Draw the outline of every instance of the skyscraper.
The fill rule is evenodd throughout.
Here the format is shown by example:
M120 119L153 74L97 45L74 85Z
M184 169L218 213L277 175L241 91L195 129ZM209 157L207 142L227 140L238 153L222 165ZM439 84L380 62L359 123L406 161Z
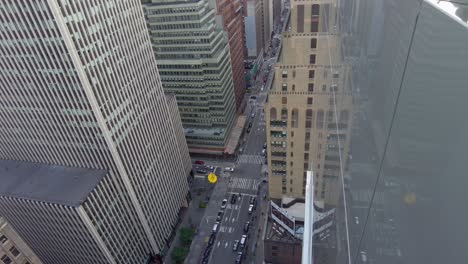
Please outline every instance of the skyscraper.
M194 1L171 1L153 0L144 2L144 8L152 41L154 52L157 58L161 80L165 90L176 95L179 110L190 152L201 153L222 154L228 141L236 117L235 98L229 47L220 19L216 17L215 2L206 0Z
M349 150L349 135L351 124L352 97L350 91L351 74L347 65L343 63L340 53L341 49L341 39L337 33L335 0L329 0L319 4L310 2L292 2L289 24L285 27L291 29L283 33L283 44L275 69L273 84L265 107L267 134L270 196L275 200L284 197L303 198L305 193L306 171L312 167L315 174L315 198L328 204L336 205L341 193L341 178L345 167L347 154Z
M92 228L104 237L119 235L121 244L133 246L123 256L116 250L110 252L116 263L132 263L131 258L138 254L130 251L154 255L163 252L177 219L180 207L185 204L188 187L183 163L175 135L175 129L163 91L140 2L136 0L123 2L99 1L41 1L2 1L0 28L0 135L0 159L33 162L43 164L93 169L106 171L107 184L114 192L109 196L114 202L124 204L125 210L116 215L116 221L131 222L126 233L121 233L111 225L95 222ZM112 248L108 240L103 242L106 247ZM130 242L141 241L134 245Z
M221 16L224 29L227 32L231 58L232 78L233 78L236 102L236 108L241 111L242 111L245 105L241 105L243 101L246 90L244 67L244 61L246 58L245 39L245 28L243 14L242 10L243 8L241 1L223 0L217 0L216 3L217 14Z

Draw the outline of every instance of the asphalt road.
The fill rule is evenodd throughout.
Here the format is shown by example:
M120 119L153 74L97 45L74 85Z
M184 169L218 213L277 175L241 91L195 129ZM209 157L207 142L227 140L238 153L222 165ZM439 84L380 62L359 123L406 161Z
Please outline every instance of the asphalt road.
M209 263L235 263L238 252L242 251L244 256L242 263L255 263L255 258L253 254L257 240L257 236L259 232L259 221L260 207L264 202L263 198L266 193L266 183L263 182L262 167L265 163L265 156L262 155L263 146L266 140L265 129L265 116L263 110L264 105L267 95L267 88L271 81L271 72L268 71L268 64L273 63L272 68L273 70L275 58L265 60L260 72L255 86L252 93L257 98L249 100L248 117L252 125L250 132L245 134L243 141L243 152L239 154L235 166L235 170L230 176L227 190L225 196L229 202L220 225L214 244L209 261ZM243 234L247 234L247 241L246 246L235 251L233 249L233 244L235 240L240 240ZM251 197L256 197L257 201L256 210L250 215L248 211ZM235 194L241 197L235 204L230 204L231 195ZM248 220L251 224L248 233L244 233L244 225ZM262 90L264 74L270 74L267 83Z

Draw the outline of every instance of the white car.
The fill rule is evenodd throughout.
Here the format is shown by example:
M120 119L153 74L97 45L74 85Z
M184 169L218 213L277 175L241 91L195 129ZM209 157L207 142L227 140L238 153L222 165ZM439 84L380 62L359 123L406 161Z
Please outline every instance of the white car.
M227 167L223 170L226 172L234 172L234 168L230 167Z
M366 263L367 261L367 255L365 251L362 251L360 252L362 263Z
M356 216L354 217L356 225L359 225L359 218Z
M254 207L254 205L252 204L249 205L248 213L251 214L252 214Z
M261 91L263 91L265 86L263 85L262 84Z
M221 206L221 209L225 209L227 205L227 201L228 203L227 199L223 199Z

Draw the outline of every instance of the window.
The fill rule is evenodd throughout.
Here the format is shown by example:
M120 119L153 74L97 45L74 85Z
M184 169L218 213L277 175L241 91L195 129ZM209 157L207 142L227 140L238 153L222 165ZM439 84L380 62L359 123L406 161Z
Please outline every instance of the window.
M309 70L309 79L313 79L315 76L315 71L313 70Z
M282 71L282 78L287 78L288 74L287 76L287 71L283 70L285 71Z
M311 24L311 32L314 33L318 32L319 22L317 21L312 21Z
M312 7L312 16L316 16L319 15L320 9L320 5L318 4L313 4Z
M281 119L287 119L288 112L287 109L283 108L281 111ZM282 98L286 99L286 97L284 97Z
M308 105L312 105L313 103L313 98L312 97L308 97L307 99L307 103Z
M3 235L1 235L0 238L0 243L5 244L6 242L7 241L8 241L7 237Z
M322 84L322 91L325 92L327 88L328 87L324 84L323 86Z
M297 128L298 126L299 120L298 109L296 108L294 108L291 113L292 115L291 125L293 128Z
M287 104L287 97L282 97L282 104Z
M296 72L297 71L293 70L292 75L293 78L297 77L296 76Z
M305 140L310 140L310 137L311 133L310 132L306 132L305 136Z
M4 255L1 259L4 264L11 264L12 262L12 261L8 256Z
M309 153L304 153L304 159L306 162L309 158Z
M272 246L272 249L273 251L278 249L278 247L276 246Z
M291 160L290 165L291 166L293 166L293 162Z
M300 32L304 32L304 5L298 5L297 8L297 32L302 33Z
M315 54L311 54L309 58L309 64L315 64L316 62L316 55Z
M282 83L282 91L285 92L287 91L287 84L286 83Z
M13 245L10 249L11 254L16 257L21 253L19 252Z
M292 91L295 91L295 85L293 83L292 87Z
M308 90L309 92L313 92L314 88L314 84L313 83L309 83L308 86Z
M270 119L272 120L276 120L277 118L277 114L276 107L275 109L274 107L270 109Z
M309 151L310 147L310 143L305 143L305 151Z
M316 38L312 38L311 41L311 47L309 48L313 49L316 49L317 47L317 39Z

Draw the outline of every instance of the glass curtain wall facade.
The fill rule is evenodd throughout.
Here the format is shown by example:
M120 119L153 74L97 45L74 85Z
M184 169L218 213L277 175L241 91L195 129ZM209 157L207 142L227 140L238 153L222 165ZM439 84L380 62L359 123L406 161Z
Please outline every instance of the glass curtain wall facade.
M352 122L349 153L343 152L340 158L349 161L343 172L344 179L336 214L337 246L336 263L377 263L382 264L425 263L468 263L468 237L467 185L468 159L466 153L468 142L466 99L468 95L468 48L468 1L410 0L367 0L359 1L343 0L336 3L338 10L336 32L342 39L340 52L329 53L333 61L342 56L344 62L349 65L350 85L353 107L349 114ZM301 3L305 1L291 1L294 8L294 2Z
M236 106L229 47L221 22L216 16L216 10L213 1L203 0L186 2L153 0L142 2L145 11L154 51L157 59L159 71L164 89L176 95L182 122L185 130L185 134L190 152L221 154L228 141L236 115Z

